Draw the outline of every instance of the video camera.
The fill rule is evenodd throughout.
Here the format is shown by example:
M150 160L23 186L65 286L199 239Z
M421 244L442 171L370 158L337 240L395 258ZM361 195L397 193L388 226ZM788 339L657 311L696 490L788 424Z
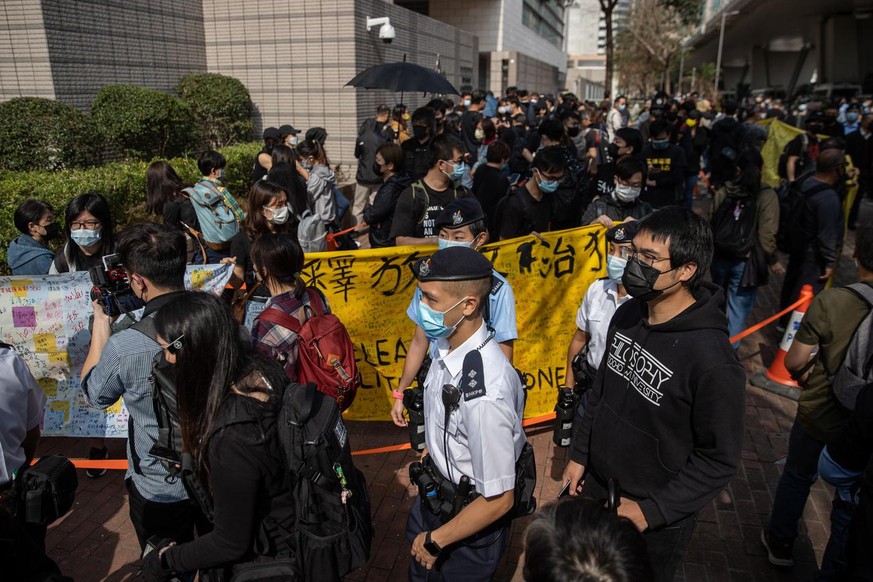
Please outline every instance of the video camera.
M138 310L145 305L132 291L128 274L121 264L116 254L103 256L103 267L95 266L88 270L93 286L91 293L91 300L99 300L104 312L111 317Z

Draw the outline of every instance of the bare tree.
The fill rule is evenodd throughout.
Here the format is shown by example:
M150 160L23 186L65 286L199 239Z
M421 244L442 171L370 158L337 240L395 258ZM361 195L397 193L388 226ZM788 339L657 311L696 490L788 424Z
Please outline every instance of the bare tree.
M614 56L613 29L613 14L619 0L599 0L600 7L604 14L604 18L606 31L605 44L605 66L606 70L605 77L605 90L611 93L613 80ZM610 95L614 98L616 96Z
M618 60L623 63L622 70L624 74L626 65L634 63L644 63L645 67L633 67L629 72L640 76L636 79L622 79L626 85L634 85L649 88L653 80L667 93L671 93L670 65L673 58L680 49L682 39L688 34L690 25L685 23L680 12L675 8L658 0L636 0L630 13L622 40L619 46L620 56Z

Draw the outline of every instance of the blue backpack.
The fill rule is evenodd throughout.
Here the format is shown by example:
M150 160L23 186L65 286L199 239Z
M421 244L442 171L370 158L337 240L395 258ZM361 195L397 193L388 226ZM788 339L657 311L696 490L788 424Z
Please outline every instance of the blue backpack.
M224 202L224 195L212 184L205 180L200 180L194 187L184 189L192 203L204 238L208 242L221 244L229 241L238 233L239 229L237 218Z

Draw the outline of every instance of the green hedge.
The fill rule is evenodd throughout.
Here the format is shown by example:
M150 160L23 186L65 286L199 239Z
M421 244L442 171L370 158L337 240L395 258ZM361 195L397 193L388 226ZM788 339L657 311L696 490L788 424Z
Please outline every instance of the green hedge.
M6 262L7 250L11 241L20 234L14 226L13 219L14 211L24 199L33 198L53 204L62 228L64 210L71 199L80 194L94 192L104 195L109 201L118 232L131 223L147 220L160 222L160 218L148 214L145 208L145 174L150 161L132 161L106 164L99 167L54 172L40 171L0 173L0 198L4 203L0 208L0 273L9 275L10 271ZM227 160L227 165L224 183L237 199L246 198L250 184L253 161L261 147L261 143L247 143L220 149ZM181 177L192 183L199 179L195 156L168 160Z
M102 139L96 124L89 115L54 100L30 97L12 99L0 104L0 169L12 171L51 170L91 166L100 163L102 154Z
M236 78L212 73L193 73L182 78L177 86L177 92L182 101L188 105L196 119L198 132L202 143L208 143L210 147L217 148L252 140L254 128L252 117L254 107L249 92L243 83Z
M91 108L92 116L108 144L128 158L147 160L156 157L171 157L180 155L199 148L197 126L193 112L187 104L175 96L156 90L134 85L107 85L100 90Z

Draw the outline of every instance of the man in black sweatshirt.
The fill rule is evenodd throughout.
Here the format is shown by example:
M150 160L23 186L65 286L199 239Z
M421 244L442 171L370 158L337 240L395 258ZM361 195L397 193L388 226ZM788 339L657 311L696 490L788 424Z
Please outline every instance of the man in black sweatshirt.
M729 343L722 291L703 282L713 255L713 239L709 224L691 211L677 206L656 211L642 220L623 277L623 284L633 298L618 308L610 323L606 351L582 420L574 430L571 459L564 471L563 484L569 484L571 494L604 499L609 478L617 480L622 495L618 513L632 520L646 540L657 581L671 581L689 541L699 511L727 485L738 465L743 435L745 373Z

